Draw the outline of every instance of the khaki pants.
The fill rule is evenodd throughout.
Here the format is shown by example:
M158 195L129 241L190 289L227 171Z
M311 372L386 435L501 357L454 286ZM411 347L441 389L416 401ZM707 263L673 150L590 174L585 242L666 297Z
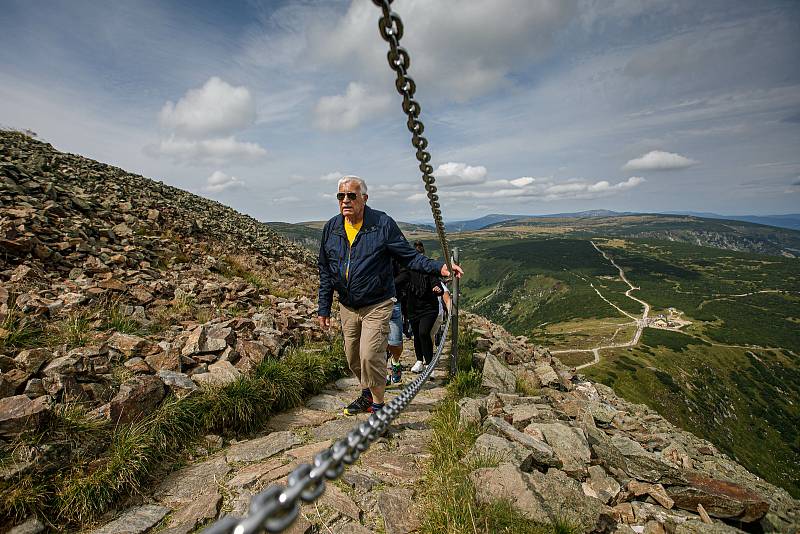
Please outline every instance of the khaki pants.
M350 369L359 380L363 388L385 386L386 374L386 352L389 329L389 322L394 308L394 298L362 308L351 308L340 304L340 314L345 351Z

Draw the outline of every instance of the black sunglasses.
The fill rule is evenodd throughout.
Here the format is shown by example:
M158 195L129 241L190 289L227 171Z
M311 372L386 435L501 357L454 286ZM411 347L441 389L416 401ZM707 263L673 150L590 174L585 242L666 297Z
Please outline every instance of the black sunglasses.
M349 200L353 201L358 197L358 193L354 192L340 192L338 193L337 193L336 197L338 201L343 201L346 196Z

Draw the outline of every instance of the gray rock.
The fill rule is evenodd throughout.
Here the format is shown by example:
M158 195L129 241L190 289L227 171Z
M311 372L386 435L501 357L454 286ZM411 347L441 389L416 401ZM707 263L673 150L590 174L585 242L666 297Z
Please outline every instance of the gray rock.
M306 403L306 406L311 409L322 411L339 413L346 405L340 398L332 395L321 394L310 398Z
M486 412L485 405L483 400L466 397L459 400L459 423L464 426L473 424L480 425L483 417Z
M539 381L543 387L550 387L557 388L560 384L560 378L553 368L549 365L543 363L535 367L534 371Z
M387 534L407 534L416 530L420 525L420 514L412 512L413 503L412 500L412 491L408 489L394 488L390 488L378 494L377 502L378 509L383 518Z
M605 508L600 501L584 495L577 482L559 470L551 469L546 475L536 471L525 473L508 463L502 463L499 467L478 469L469 475L476 489L476 501L481 504L488 504L498 500L508 500L514 508L536 523L550 524L560 519L567 518L580 530L586 532L594 530Z
M147 341L143 338L138 336L117 332L116 331L108 341L108 346L130 358L139 355L142 349L147 345Z
M534 460L532 452L519 443L513 442L499 436L488 434L481 434L476 440L474 445L464 458L464 462L470 463L483 459L510 463L517 467L523 471L530 471Z
M569 474L580 478L586 471L586 466L592 457L588 442L581 429L571 427L558 423L533 423L532 426L540 430L546 441L553 449L563 465L562 469Z
M559 467L562 465L561 461L556 455L554 450L548 444L518 430L501 418L493 416L490 416L485 419L483 428L486 432L504 437L521 444L531 451L533 456L533 460L537 465L553 467Z
M618 435L608 438L605 433L598 429L587 428L589 443L595 455L606 467L620 469L633 478L653 483L672 484L685 484L686 480L682 473L675 467L663 461L655 455L646 451L640 444L624 436Z
M482 386L489 389L505 393L513 393L516 389L516 377L513 372L500 362L493 354L489 353L484 361L482 380Z
M172 393L179 398L183 398L199 388L194 381L185 374L164 369L159 371L157 374L158 376Z
M192 501L199 495L207 493L210 488L216 488L217 482L223 479L231 469L223 457L218 456L205 461L185 468L170 474L159 484L154 493L154 497L167 506L175 508Z
M54 358L54 354L46 349L36 348L21 351L14 359L20 367L30 373L35 374L40 370L43 364Z
M165 396L164 384L159 377L148 375L139 375L124 382L110 403L110 416L112 421L126 423L153 411Z
M23 523L11 528L8 534L39 534L45 530L45 526L36 518L30 518Z
M222 386L234 382L243 376L241 372L237 369L228 361L219 361L208 366L208 373L195 374L191 378L199 385L209 387Z
M225 451L225 457L228 462L254 462L263 460L292 447L300 443L298 436L291 432L287 431L273 432L263 437L235 444Z
M0 437L11 438L18 435L26 429L35 428L50 411L46 397L42 397L32 400L27 395L17 395L0 399Z
M45 376L66 375L71 375L84 372L86 369L85 363L83 359L72 355L66 355L54 359L46 366L42 372Z
M145 532L157 524L170 512L170 508L149 504L130 509L115 520L93 531L92 534L140 534Z
M618 494L621 489L620 484L613 478L609 476L601 466L595 465L588 468L589 477L586 482L582 482L582 489L587 496L596 498L607 505Z

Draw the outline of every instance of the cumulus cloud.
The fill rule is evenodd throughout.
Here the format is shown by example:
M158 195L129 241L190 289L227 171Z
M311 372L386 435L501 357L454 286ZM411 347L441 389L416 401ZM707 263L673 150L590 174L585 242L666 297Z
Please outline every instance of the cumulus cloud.
M442 194L445 200L478 198L485 199L534 199L548 201L556 200L575 199L585 200L605 197L634 188L645 182L645 178L633 176L625 180L613 184L605 180L594 182L583 179L574 179L557 183L553 178L535 178L527 177L511 180L496 180L482 184L478 189L474 188L467 190L447 191ZM426 199L426 194L418 193L408 197L408 201L418 201Z
M673 153L657 150L646 153L640 157L628 161L621 169L628 171L662 171L675 170L687 168L697 163L696 161L676 153Z
M265 149L256 143L238 141L233 137L218 138L195 140L181 138L174 135L162 140L157 144L145 146L145 152L152 156L165 156L179 163L196 164L220 163L234 159L239 163L256 161L264 157L268 153Z
M255 103L248 89L242 86L235 87L215 76L210 78L202 87L190 90L176 103L169 101L165 103L159 114L159 123L165 128L185 137L200 137L224 135L244 128L254 123L256 116Z
M481 184L486 181L487 169L483 166L471 166L464 163L453 162L449 162L438 166L433 173L436 178L438 184L449 186L457 186Z
M340 95L326 96L320 98L315 108L314 125L319 129L325 131L337 131L353 129L365 120L387 109L391 102L390 95L384 92L377 95L369 93L363 84L355 82L350 82L344 94Z
M467 3L456 0L442 0L435 2L417 0L405 2L400 11L404 25L403 45L412 52L412 66L409 73L419 84L449 99L465 101L488 92L508 82L511 74L549 56L558 35L577 14L577 2L573 0L539 0L524 2L516 0L473 0ZM322 62L338 64L382 82L387 81L386 46L376 46L375 7L371 2L352 1L346 14L333 24L318 25L310 37L312 54Z
M204 192L211 193L217 193L228 190L238 189L244 187L245 183L241 180L233 176L230 176L221 171L217 170L207 179L206 184L202 189Z

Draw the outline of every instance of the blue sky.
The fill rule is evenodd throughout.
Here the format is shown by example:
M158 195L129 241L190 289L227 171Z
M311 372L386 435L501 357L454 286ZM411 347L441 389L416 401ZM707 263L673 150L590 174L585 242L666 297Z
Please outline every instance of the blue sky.
M493 213L538 214L603 208L624 211L711 211L728 214L796 213L800 204L800 2L609 0L395 0L393 7L405 21L403 44L409 51L446 221ZM0 25L0 126L30 129L59 149L80 154L213 198L264 221L320 220L335 214L335 179L343 174L359 174L370 186L369 204L402 220L424 220L430 216L397 93L385 59L387 47L377 34L378 9L368 0L311 2L69 1L36 2L5 0Z

